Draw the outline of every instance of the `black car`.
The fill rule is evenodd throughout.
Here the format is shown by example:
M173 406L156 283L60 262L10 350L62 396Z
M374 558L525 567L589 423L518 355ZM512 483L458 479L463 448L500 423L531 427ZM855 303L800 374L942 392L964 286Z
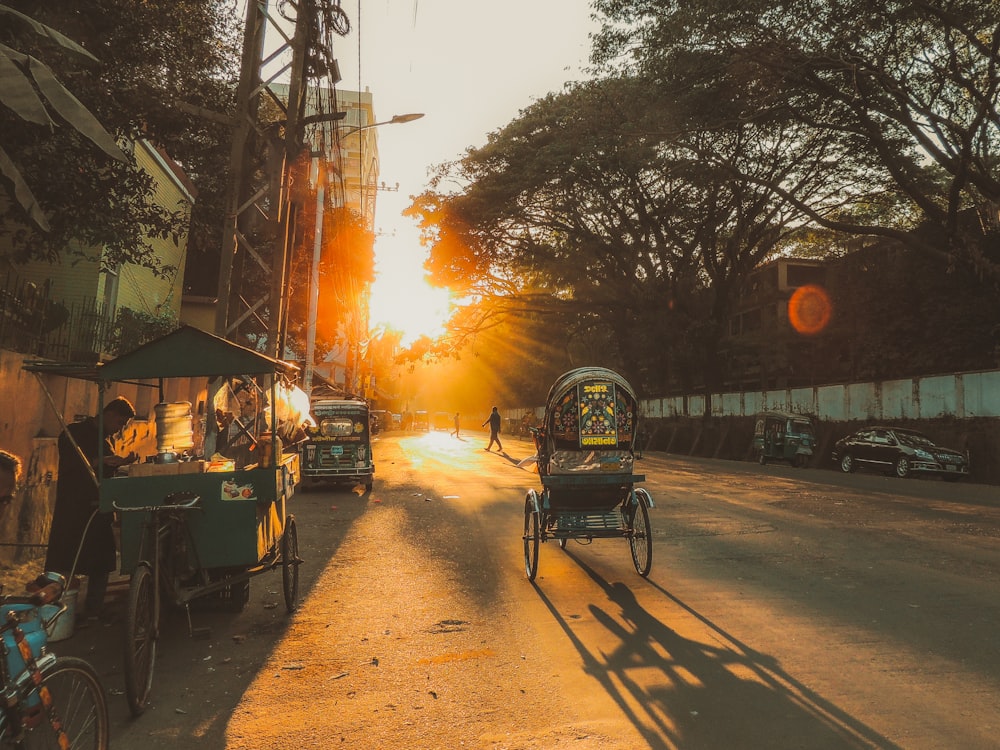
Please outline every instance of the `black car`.
M849 473L861 468L894 473L897 477L906 477L915 474L936 474L949 481L956 481L969 474L969 454L937 446L930 438L914 430L891 427L870 427L858 431L838 441L835 445L832 455L833 461L838 462L842 471Z

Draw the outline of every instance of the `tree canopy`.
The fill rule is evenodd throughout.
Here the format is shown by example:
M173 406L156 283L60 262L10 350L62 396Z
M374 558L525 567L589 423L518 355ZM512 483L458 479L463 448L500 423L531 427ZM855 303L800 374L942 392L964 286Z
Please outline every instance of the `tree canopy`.
M747 118L755 122L779 112L813 131L814 137L831 141L860 168L841 184L842 205L816 204L790 191L786 195L817 223L844 233L885 236L927 254L945 255L997 283L1000 276L997 227L1000 204L1000 115L997 17L995 3L979 0L923 0L874 4L860 0L815 0L774 2L735 0L689 3L618 0L595 0L594 7L606 20L595 47L595 60L611 70L641 71L667 93L679 87L702 89L723 100L739 91ZM878 203L894 207L891 213L869 210Z
M237 25L232 4L221 0L156 0L139 3L132 0L87 0L66 4L11 0L6 4L69 36L97 60L81 68L78 55L65 56L45 38L25 32L22 25L3 24L0 39L27 55L44 58L58 80L70 81L74 96L121 142L143 138L165 148L186 170L200 191L192 237L217 246L228 154L229 126L193 115L178 104L183 101L217 112L230 111L239 54ZM25 122L11 108L0 111L1 143L35 195L40 211L47 217L48 231L32 229L17 201L6 204L0 218L0 230L8 234L15 260L57 257L99 246L110 269L129 261L164 271L148 245L148 236L175 237L188 229L180 210L155 205L151 180L131 161L110 163L76 129Z

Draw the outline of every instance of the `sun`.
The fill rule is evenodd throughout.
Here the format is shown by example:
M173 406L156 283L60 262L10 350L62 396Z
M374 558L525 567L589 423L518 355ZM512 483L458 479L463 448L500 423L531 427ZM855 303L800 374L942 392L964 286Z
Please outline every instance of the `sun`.
M422 268L406 270L399 264L392 263L382 270L381 263L371 290L370 307L370 319L372 327L382 324L388 328L402 333L401 345L407 346L423 336L435 339L442 335L451 310L451 300L447 290L433 287L425 280Z

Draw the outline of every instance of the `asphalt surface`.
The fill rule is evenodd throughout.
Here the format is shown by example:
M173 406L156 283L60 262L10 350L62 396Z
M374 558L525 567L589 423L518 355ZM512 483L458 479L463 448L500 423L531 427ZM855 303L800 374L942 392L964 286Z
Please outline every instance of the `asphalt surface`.
M303 604L294 615L285 615L279 571L253 578L250 603L242 613L193 611L195 625L211 627L209 638L190 638L183 612L168 615L158 655L151 708L138 719L130 718L121 689L121 621L87 627L53 649L86 657L97 666L111 699L113 747L146 749L165 747L273 750L282 748L748 748L995 748L1000 722L1000 601L1000 488L650 454L638 464L653 498L654 562L648 580L636 575L624 540L596 540L590 545L542 545L536 585L524 578L521 540L524 494L538 479L522 461L531 451L528 443L507 438L504 453L482 451L487 439L477 433L462 440L431 434L386 434L376 445L377 477L371 494L343 488L296 494L289 507L298 519Z

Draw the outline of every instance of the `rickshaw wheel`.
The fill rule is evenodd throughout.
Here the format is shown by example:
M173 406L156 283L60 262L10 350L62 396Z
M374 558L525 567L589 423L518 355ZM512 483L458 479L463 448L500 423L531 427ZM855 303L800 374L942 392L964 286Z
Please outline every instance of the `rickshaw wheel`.
M131 575L125 631L124 674L127 700L131 714L137 717L143 713L147 705L152 684L156 646L154 611L153 574L148 564L139 564Z
M286 518L284 533L281 541L283 593L287 612L292 613L297 610L298 602L299 578L299 565L297 531L294 516L289 514Z
M645 489L635 489L636 508L632 518L631 533L628 537L631 555L635 568L639 575L645 577L650 572L652 560L652 551L651 528L648 511L649 497Z
M540 528L538 514L534 510L534 505L531 500L531 493L526 498L524 520L524 533L523 537L525 572L529 581L534 581L537 576L540 533Z
M558 542L560 549L566 550L565 549L567 545L567 539L566 537L563 537L559 538Z

